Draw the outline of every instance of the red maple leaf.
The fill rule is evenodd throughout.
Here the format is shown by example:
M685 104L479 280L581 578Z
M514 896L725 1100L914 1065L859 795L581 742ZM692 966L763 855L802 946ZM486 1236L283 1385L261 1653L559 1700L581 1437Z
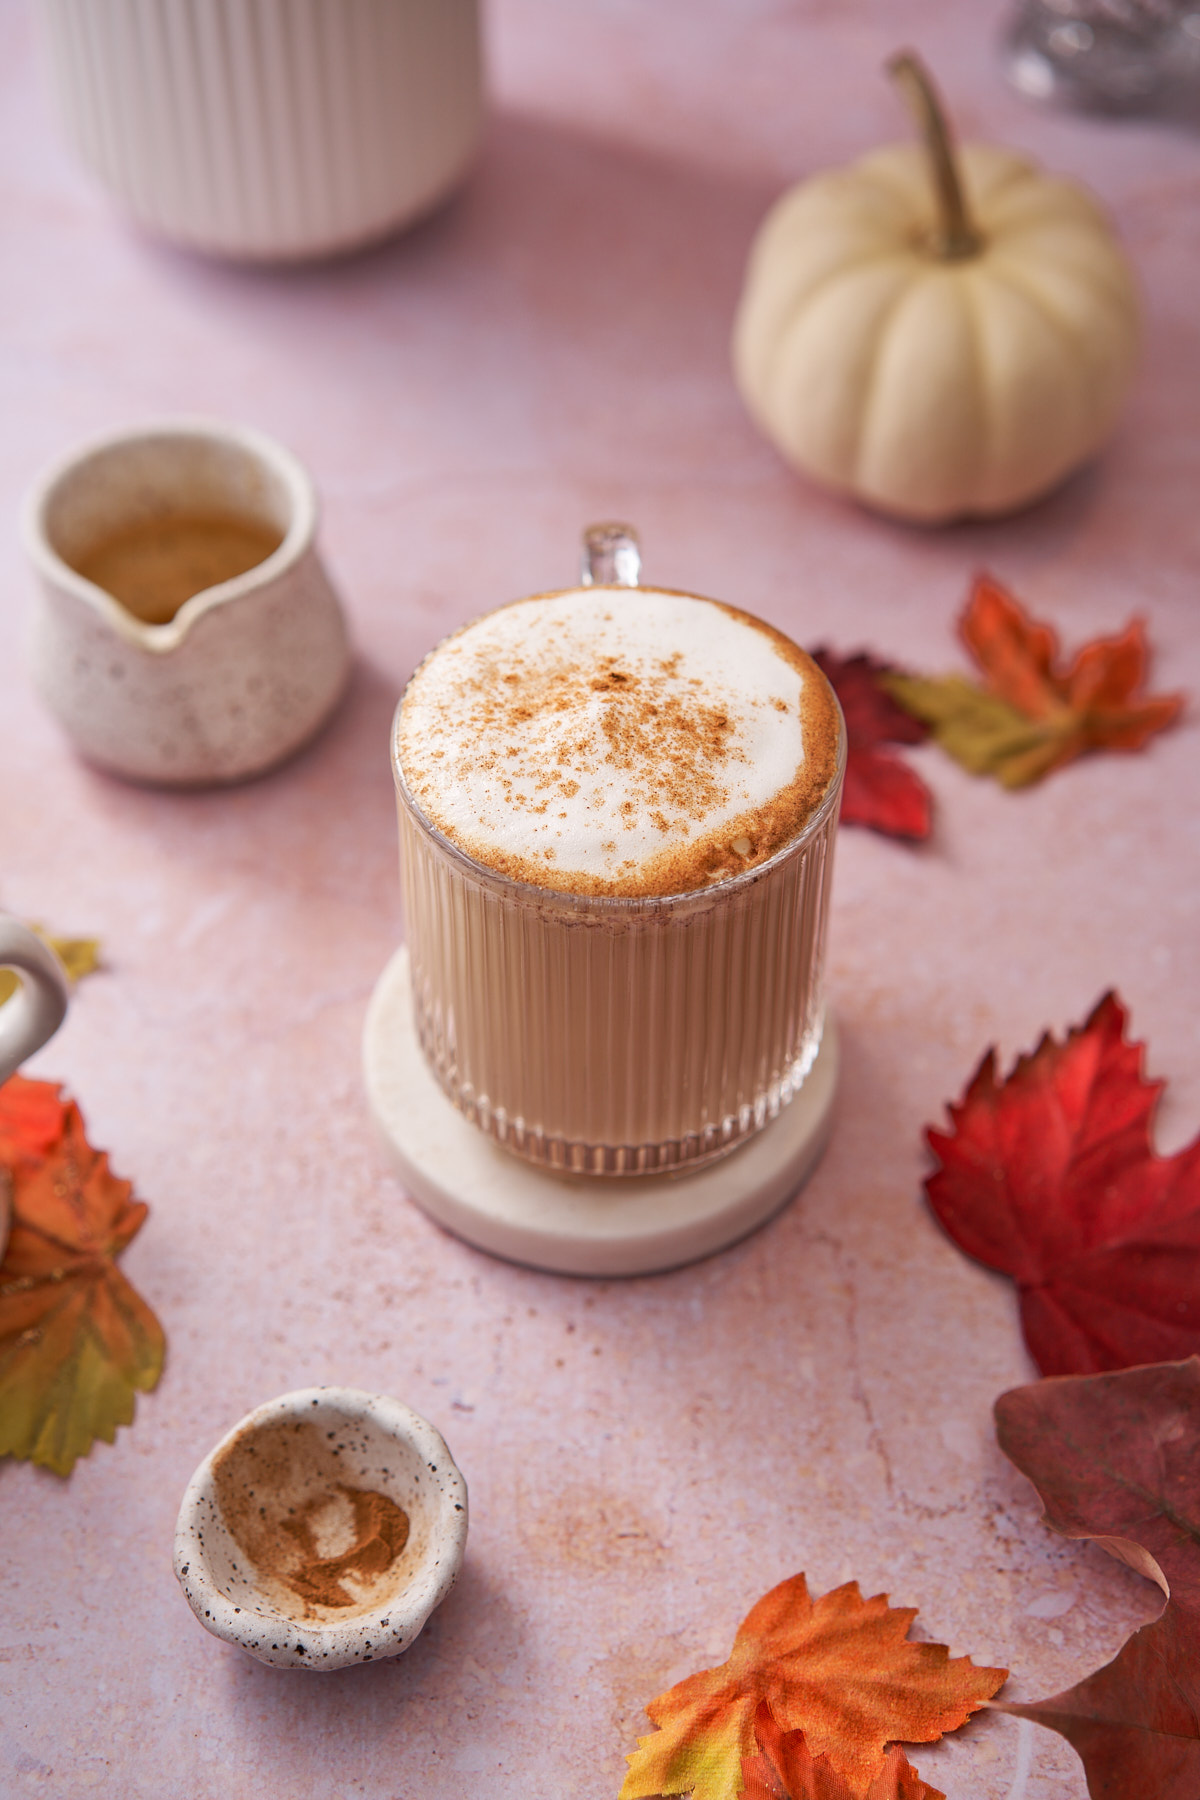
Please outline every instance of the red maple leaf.
M1134 1633L1108 1665L1062 1693L1034 1703L997 1703L1058 1732L1071 1743L1085 1763L1092 1800L1193 1800L1200 1791L1200 1363L1193 1359L1108 1374L1048 1380L1003 1394L995 1407L1000 1447L1038 1488L1048 1525L1069 1538L1093 1538L1162 1586L1169 1600L1160 1617Z
M928 727L899 705L881 684L880 678L895 671L863 652L844 658L823 646L811 653L838 696L846 722L847 762L842 796L841 823L865 825L889 835L920 839L928 837L931 824L931 795L921 778L886 745L918 745L928 736Z
M994 1049L987 1052L961 1102L949 1108L953 1131L927 1133L939 1166L925 1184L931 1207L945 1230L966 1253L1018 1283L1025 1342L1044 1375L1080 1374L1176 1359L1200 1351L1200 1140L1170 1158L1155 1154L1149 1130L1163 1082L1146 1082L1141 1073L1143 1045L1124 1042L1125 1009L1112 993L1103 996L1084 1025L1071 1029L1061 1044L1047 1034L1033 1053L1019 1058L1007 1079L998 1079Z

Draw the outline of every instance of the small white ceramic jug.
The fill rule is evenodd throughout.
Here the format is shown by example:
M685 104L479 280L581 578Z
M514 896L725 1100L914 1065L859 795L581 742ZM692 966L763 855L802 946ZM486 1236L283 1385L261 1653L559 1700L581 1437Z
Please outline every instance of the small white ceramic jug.
M20 978L20 989L0 1006L0 1082L4 1081L57 1031L67 1011L67 982L63 969L52 952L31 930L10 915L0 914L0 967L13 970Z
M312 483L302 465L276 442L245 427L185 419L123 432L90 443L64 460L37 484L26 505L23 536L40 587L31 644L33 681L85 758L125 778L164 785L195 786L233 782L258 774L295 752L325 723L343 692L351 660L342 610L315 548L317 505ZM229 521L260 533L275 548L243 572L191 595L166 622L149 623L79 570L96 547L130 533L206 520Z

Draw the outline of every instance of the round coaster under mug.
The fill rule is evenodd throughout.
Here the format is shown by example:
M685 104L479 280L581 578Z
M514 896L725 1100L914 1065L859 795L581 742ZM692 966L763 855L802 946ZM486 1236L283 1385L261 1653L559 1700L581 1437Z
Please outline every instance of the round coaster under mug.
M554 1273L611 1278L660 1272L712 1255L753 1232L778 1212L812 1174L832 1133L839 1060L836 1026L828 1014L818 1054L799 1092L777 1117L739 1147L717 1160L679 1172L619 1178L552 1173L513 1156L469 1122L443 1093L421 1050L413 1017L408 951L401 947L389 962L375 988L364 1028L364 1068L369 1105L379 1137L411 1197L443 1228L492 1255Z

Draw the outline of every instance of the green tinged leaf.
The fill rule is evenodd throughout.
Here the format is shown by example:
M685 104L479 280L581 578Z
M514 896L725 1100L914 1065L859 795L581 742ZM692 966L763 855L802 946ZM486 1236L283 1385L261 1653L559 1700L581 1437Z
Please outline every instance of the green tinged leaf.
M1004 786L1013 790L1036 782L1060 761L1078 726L1071 713L1046 719L1031 719L1000 697L957 675L934 678L888 673L879 679L899 704L929 727L935 739L952 758L974 775L992 775Z
M30 1303L43 1302L35 1322L19 1337L0 1340L0 1454L31 1460L62 1476L69 1475L77 1459L88 1452L97 1437L112 1444L118 1427L133 1423L136 1389L153 1389L161 1372L164 1346L157 1320L118 1270L109 1264L84 1272L72 1269L56 1283L52 1277L30 1289ZM115 1356L112 1335L120 1338L123 1353ZM3 1303L15 1297L4 1292Z

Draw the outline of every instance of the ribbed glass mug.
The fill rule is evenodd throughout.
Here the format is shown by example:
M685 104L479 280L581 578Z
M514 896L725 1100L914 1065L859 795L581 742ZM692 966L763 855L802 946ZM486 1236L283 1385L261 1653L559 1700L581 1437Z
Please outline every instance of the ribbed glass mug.
M799 1089L819 1052L825 1014L823 971L834 840L845 760L845 729L837 709L836 773L811 817L770 859L700 891L632 898L557 891L511 879L465 853L427 820L406 784L393 731L393 765L398 797L401 872L416 1028L426 1059L446 1094L468 1119L515 1154L555 1171L620 1176L694 1167L736 1147L777 1115ZM589 533L584 585L637 586L636 538Z

